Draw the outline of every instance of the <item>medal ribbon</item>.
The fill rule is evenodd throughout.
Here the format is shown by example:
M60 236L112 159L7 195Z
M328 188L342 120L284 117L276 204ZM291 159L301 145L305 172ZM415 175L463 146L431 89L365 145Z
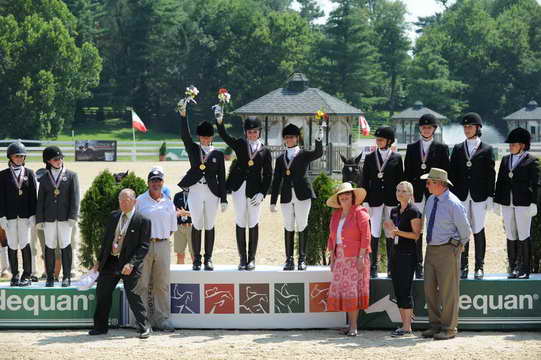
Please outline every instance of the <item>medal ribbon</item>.
M426 162L430 148L432 145L431 143L428 149L427 153L425 153L423 144L423 140L420 140L421 155L421 159L423 164L426 163Z
M121 214L121 215L117 224L117 229L116 229L118 233L115 237L114 241L113 242L113 251L112 249L113 254L117 254L120 253L120 249L118 249L119 237L123 240L127 232L127 230L131 221L127 214ZM122 224L121 224L123 216L126 216L126 221Z
M11 166L10 167L11 173L14 181L18 190L21 190L23 182L24 182L25 171L25 167L23 166L22 165L21 170L18 178L16 177L15 172Z
M380 161L379 157L377 153L375 154L377 167L379 173L383 173L383 171L385 168L387 163L390 158L392 151L391 149L389 152L389 153L383 162L383 164L380 163ZM380 151L378 150L380 149L376 149L376 152ZM381 153L380 154L381 156Z
M262 148L261 144L262 145L260 141L257 142L257 147L255 151L253 152L252 153L252 148L249 142L247 142L248 153L250 161L251 160L253 160L257 154L261 149Z
M210 148L208 153L205 153L205 152L201 146L200 144L200 156L201 164L205 164L209 156L215 149L212 147ZM205 154L204 156L202 155Z
M55 189L58 189L60 184L61 179L65 171L65 169L63 166L56 180L54 178L52 174L52 172L49 168L48 175Z
M295 156L293 156L289 162L286 160L287 156L287 149L284 153L284 158L283 156L285 167L286 165L286 170L289 170L293 160L294 160Z
M478 148L478 146L476 146L473 148L471 156L470 155L469 150L467 144L467 139L463 144L465 150L465 154L468 161L470 161L473 156L476 152Z
M508 161L508 167L511 173L518 165L522 160L526 153L527 152L523 152L519 157L518 161L516 162L515 166L512 165L513 163L512 159L514 155L515 157L516 155L511 154Z

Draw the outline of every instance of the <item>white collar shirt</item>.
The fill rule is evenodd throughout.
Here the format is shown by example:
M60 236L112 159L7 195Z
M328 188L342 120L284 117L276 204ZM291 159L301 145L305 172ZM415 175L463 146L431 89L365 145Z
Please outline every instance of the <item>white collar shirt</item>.
M147 218L151 221L151 238L163 239L167 239L170 237L171 233L177 230L177 220L175 208L173 201L169 198L163 195L159 200L153 200L148 191L138 196L135 211Z

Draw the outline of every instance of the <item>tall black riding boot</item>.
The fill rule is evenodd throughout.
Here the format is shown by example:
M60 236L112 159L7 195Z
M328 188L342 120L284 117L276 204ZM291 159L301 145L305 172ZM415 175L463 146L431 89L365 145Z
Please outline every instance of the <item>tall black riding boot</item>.
M297 269L302 271L306 270L307 266L306 265L306 248L308 240L307 234L308 232L308 228L306 228L301 232L299 232L299 250L298 265Z
M246 235L245 228L240 226L236 225L236 237L237 247L239 255L240 261L238 266L238 270L241 271L242 270L246 270L247 264L246 241Z
M31 251L30 244L28 244L20 251L22 252L23 268L23 272L19 285L22 286L27 286L31 285L32 281L31 279L32 269L32 255Z
M518 268L517 264L518 258L518 240L511 240L507 239L507 243L508 265L508 279L516 279L518 275Z
M12 272L12 277L11 279L10 286L19 286L20 281L19 280L19 275L17 251L18 250L14 250L8 247L8 258L11 274Z
M69 287L71 284L71 268L73 259L73 257L72 249L71 244L61 250L62 269L63 273L62 287Z
M295 233L294 231L290 231L284 230L285 251L286 255L286 262L283 268L284 271L289 271L294 270L294 261L293 257L294 249L294 239Z
M392 277L392 270L393 272L392 265L393 249L394 243L394 239L390 238L385 238L386 242L387 262L387 277L390 278Z
M416 242L416 247L417 257L416 255L417 262L415 272L415 278L418 279L423 279L423 234L421 233L419 238Z
M46 287L53 287L54 285L54 280L55 258L55 250L50 248L45 245L45 257L46 279Z
M483 228L479 233L474 234L475 252L475 270L474 279L483 279L484 275L484 262L486 250L486 241L485 230Z
M520 272L517 278L520 279L529 279L530 272L531 258L531 241L529 237L523 241L519 241L521 248L521 258L522 260L521 265Z
M249 229L249 238L248 259L248 263L245 269L250 271L255 270L255 258L257 250L258 244L259 233L258 230L258 225L257 223L254 227L250 228Z
M214 269L212 261L212 256L215 238L215 229L213 228L209 230L205 230L205 241L204 248L205 246L204 265L204 270L209 271L213 271Z
M192 248L194 255L194 257L192 269L196 271L202 270L201 269L201 252L202 234L202 230L199 230L192 226Z
M373 278L377 278L378 276L378 258L379 242L379 238L371 236L371 248L370 259L371 263L370 270L370 277Z
M468 275L469 267L469 242L468 242L464 245L464 249L461 255L461 267L460 278L463 279L467 279Z

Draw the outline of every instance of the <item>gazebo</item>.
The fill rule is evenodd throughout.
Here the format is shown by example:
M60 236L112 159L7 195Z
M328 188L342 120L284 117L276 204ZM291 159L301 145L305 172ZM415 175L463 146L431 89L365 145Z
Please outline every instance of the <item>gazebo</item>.
M521 127L531 132L532 138L532 142L541 142L541 108L535 100L531 100L526 106L515 112L503 118L507 123L509 132L510 131L518 127Z
M392 123L395 130L397 142L407 144L417 141L419 138L418 121L421 116L425 114L430 113L434 115L438 121L439 125L434 136L436 140L441 142L443 135L442 122L448 120L445 116L434 111L427 107L420 101L416 101L413 106L406 109L401 112L394 115L391 118Z
M312 147L319 123L315 118L315 113L319 110L326 112L329 116L326 144L332 143L335 147L350 147L352 140L352 127L358 123L358 119L364 112L336 98L317 88L309 87L309 81L303 73L293 73L289 78L285 87L277 89L233 111L244 119L251 116L259 117L264 125L262 136L267 146L282 146L281 130L290 122L301 128L305 147Z

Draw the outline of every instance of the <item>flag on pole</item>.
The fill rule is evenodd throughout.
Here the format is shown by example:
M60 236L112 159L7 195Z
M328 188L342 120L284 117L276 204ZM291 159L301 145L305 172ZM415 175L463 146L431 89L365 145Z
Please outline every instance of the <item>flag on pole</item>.
M132 127L137 130L146 133L147 131L147 129L144 123L143 122L136 113L132 110Z
M359 118L359 127L360 131L363 136L368 136L370 132L370 127L363 114Z

